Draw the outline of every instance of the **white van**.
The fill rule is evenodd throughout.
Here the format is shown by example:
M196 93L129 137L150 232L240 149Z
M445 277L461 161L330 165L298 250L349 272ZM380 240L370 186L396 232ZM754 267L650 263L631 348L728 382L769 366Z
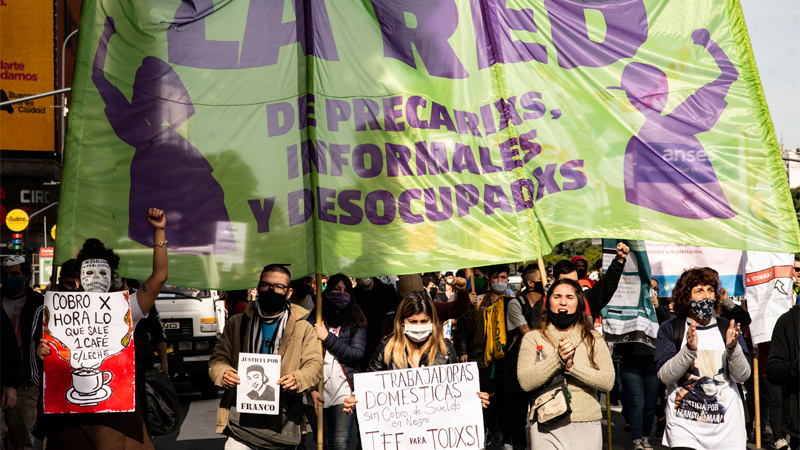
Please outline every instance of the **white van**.
M223 330L226 318L226 309L218 291L187 288L165 285L159 294L156 303L163 323L168 345L172 350L168 355L169 372L176 380L187 379L200 390L203 398L216 398L218 389L211 381L208 375L208 361Z

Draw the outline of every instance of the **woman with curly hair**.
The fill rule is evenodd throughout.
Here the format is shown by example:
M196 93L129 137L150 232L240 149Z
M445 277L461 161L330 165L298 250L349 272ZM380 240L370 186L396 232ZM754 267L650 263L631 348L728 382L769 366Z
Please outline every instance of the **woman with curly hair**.
M571 414L554 423L531 423L531 449L601 449L603 442L601 421L602 415L596 393L609 391L614 384L615 372L607 345L599 332L595 331L591 319L586 313L586 306L582 287L577 281L563 278L554 282L548 293L539 329L527 333L521 343L517 373L522 390L530 391L546 385L559 374L564 374L571 397ZM539 349L543 353L544 361L537 360Z
M674 449L746 449L746 436L743 399L736 385L748 379L751 371L750 356L740 331L740 324L721 318L721 299L718 276L707 268L692 268L683 273L673 289L674 311L677 317L664 322L659 329L655 356L659 380L668 387L665 435L662 443Z
M69 449L85 449L89 448L106 449L153 449L153 445L147 433L140 409L143 405L136 404L136 411L121 413L107 413L59 414L50 416L53 423L48 423L47 436L48 448ZM165 232L166 218L162 210L152 208L147 211L147 221L153 229L154 234L153 247L153 268L152 273L136 292L130 295L131 317L134 329L139 321L147 316L168 277L168 262ZM112 288L112 278L119 265L120 257L111 249L98 239L91 238L86 241L76 257L76 264L80 269L80 289L89 292L109 292ZM52 352L51 345L41 338L37 347L36 354L42 359Z

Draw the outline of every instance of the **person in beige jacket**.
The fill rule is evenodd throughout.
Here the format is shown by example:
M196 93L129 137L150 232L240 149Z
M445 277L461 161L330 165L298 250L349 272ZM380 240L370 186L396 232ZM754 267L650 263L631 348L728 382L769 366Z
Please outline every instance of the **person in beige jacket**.
M274 264L264 267L259 283L257 300L248 304L244 313L235 315L227 321L223 333L209 361L209 374L214 384L226 388L217 413L216 426L217 433L228 435L225 449L290 449L301 442L300 428L302 421L302 395L318 384L322 377L323 362L317 338L311 324L306 320L309 311L288 301L292 291L290 271L281 265ZM281 355L280 378L275 382L281 389L279 403L282 413L276 416L239 413L236 409L236 390L241 381L236 368L240 352L274 354Z
M543 424L533 423L531 427L531 447L537 450L550 449L575 449L598 450L602 448L601 410L596 395L597 391L605 392L612 388L615 377L611 356L606 343L600 334L595 331L587 314L581 286L575 280L561 279L551 285L546 302L547 307L543 309L540 329L527 333L521 343L517 373L521 387L528 392L545 385L559 373L564 373L571 396L571 415L554 423ZM537 346L541 346L544 360L539 362Z

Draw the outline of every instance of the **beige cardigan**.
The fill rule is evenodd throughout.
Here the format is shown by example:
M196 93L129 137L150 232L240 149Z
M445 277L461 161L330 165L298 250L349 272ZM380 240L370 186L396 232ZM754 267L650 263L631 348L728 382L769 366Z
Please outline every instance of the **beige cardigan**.
M595 354L594 359L600 370L595 369L590 365L587 344L581 341L580 324L568 332L560 331L550 323L545 331L557 347L562 336L569 340L576 346L572 369L567 375L568 388L572 396L570 422L588 422L602 419L602 413L596 395L597 391L605 392L611 389L615 380L615 372L608 346L600 334L593 330ZM557 349L543 336L542 332L536 330L526 334L521 344L517 373L521 387L526 391L531 391L543 385L559 372L564 370L564 364L558 354ZM535 365L537 354L537 345L542 345L545 358L544 362Z

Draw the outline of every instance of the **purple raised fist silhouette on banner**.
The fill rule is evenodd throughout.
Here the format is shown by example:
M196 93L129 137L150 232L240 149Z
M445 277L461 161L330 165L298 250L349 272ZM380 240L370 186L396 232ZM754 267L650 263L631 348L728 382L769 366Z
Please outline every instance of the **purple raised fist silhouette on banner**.
M737 80L739 74L722 49L711 39L706 29L696 29L692 35L694 44L702 46L711 54L721 71L718 78L701 87L667 115L661 115L668 98L667 74L652 65L637 63L629 63L622 72L620 87L608 88L625 90L630 103L647 118L638 133L627 144L624 162L625 193L627 202L677 217L694 219L729 218L736 216L723 193L715 172L702 145L695 136L712 128L727 106L725 98L732 83Z
M195 110L184 84L169 64L155 57L146 56L136 72L131 101L127 100L120 90L105 78L104 69L109 40L116 31L113 18L108 17L93 63L92 79L106 105L105 113L116 135L135 150L130 169L129 222L129 238L150 248L153 244L152 229L141 212L154 207L164 210L169 218L167 229L171 253L206 254L217 254L237 251L225 203L223 189L212 174L213 168L199 151L175 130L194 114Z

